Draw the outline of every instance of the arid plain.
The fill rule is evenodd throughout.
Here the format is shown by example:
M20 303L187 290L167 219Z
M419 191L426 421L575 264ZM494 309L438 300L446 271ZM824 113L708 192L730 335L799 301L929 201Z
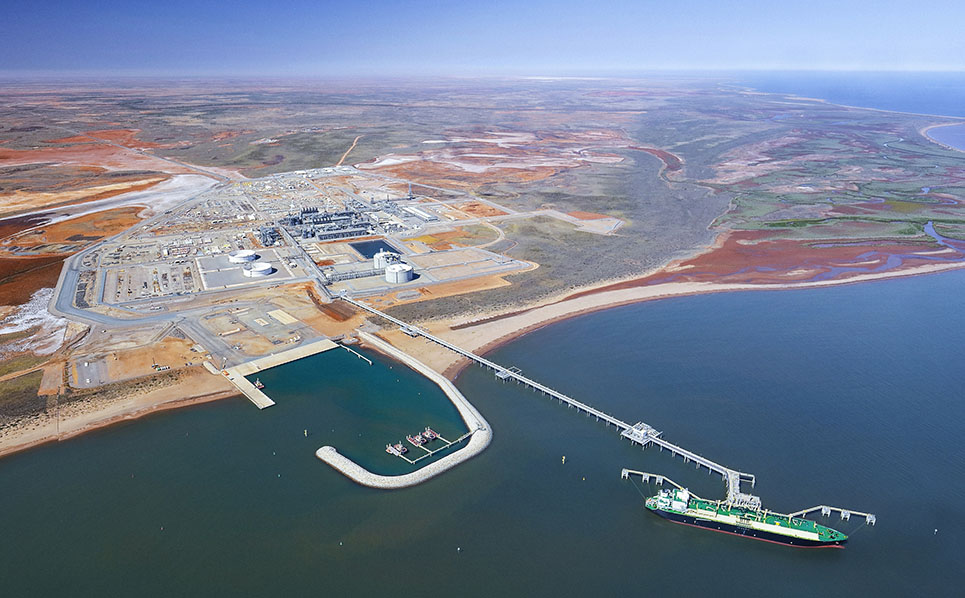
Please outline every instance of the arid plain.
M270 185L290 173L329 169L305 191L331 202L353 197L409 202L434 218L389 239L422 271L421 282L396 289L353 282L340 270L345 292L470 350L482 350L563 317L636 301L683 294L837 284L963 267L965 263L965 154L930 141L921 131L957 120L844 107L814 100L755 93L723 80L682 78L658 80L455 80L408 82L311 81L203 82L102 81L99 85L13 82L0 95L0 454L162 408L233 396L238 391L216 372L231 357L258 357L285 343L324 337L351 341L359 327L380 327L297 271L273 284L215 288L204 260L215 258L195 246L182 252L206 284L184 292L164 309L206 314L198 325L172 320L120 327L101 326L51 313L65 259L94 250L117 235L162 237L173 231L162 219L205 195L227 189L252 203L288 200ZM464 364L453 355L392 328L381 328L382 337L452 378ZM321 273L351 266L344 239L312 243L307 254ZM165 294L146 285L142 307L125 307L78 293L73 308L122 319ZM259 239L259 226L234 224L245 249L285 252ZM89 267L91 281L121 280L117 269ZM204 218L190 228L181 221L179 233L204 235Z

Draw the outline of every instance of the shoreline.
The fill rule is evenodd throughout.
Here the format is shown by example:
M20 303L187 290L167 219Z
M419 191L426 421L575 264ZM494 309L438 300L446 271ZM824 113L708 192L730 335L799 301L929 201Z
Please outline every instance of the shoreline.
M965 152L965 147L961 148L953 146L938 140L929 135L928 132L934 129L939 128L957 126L965 126L965 119L963 122L955 123L949 123L931 124L920 129L919 132L922 136L931 142L944 148L952 151Z
M727 292L762 291L788 291L839 286L940 273L965 268L965 263L959 264L935 264L893 272L865 274L846 279L784 284L754 284L699 282L670 283L616 290L595 292L591 289L568 293L569 296L580 294L578 298L550 301L503 315L495 314L492 318L453 329L437 330L433 332L466 349L483 356L525 335L547 326L587 314L634 304L657 300ZM443 376L454 381L471 362L462 357L454 356L445 365L442 371ZM597 286L608 286L614 283L606 283Z
M0 459L33 448L66 440L105 428L126 421L136 420L152 414L216 401L241 396L235 390L214 392L192 397L180 398L148 405L134 410L123 410L116 413L109 413L111 409L104 409L104 417L100 418L66 431L59 433L48 434L4 447L4 439L0 439ZM86 414L82 414L66 420L61 420L61 424L69 424L73 420L81 420ZM45 427L50 425L51 416L47 415L46 420L41 426ZM32 434L28 433L23 435L28 436Z

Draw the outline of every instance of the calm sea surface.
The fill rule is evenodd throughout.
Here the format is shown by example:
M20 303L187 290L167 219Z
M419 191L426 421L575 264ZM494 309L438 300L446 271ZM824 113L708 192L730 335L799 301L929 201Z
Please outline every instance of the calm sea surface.
M682 595L890 596L958 594L965 580L965 517L965 452L962 448L965 326L965 272L959 272L817 290L733 293L666 300L605 311L544 328L496 351L491 357L628 421L646 420L675 442L758 476L757 489L768 508L788 511L824 503L875 512L879 525L830 520L852 538L845 550L807 550L783 547L672 524L646 512L642 496L656 489L619 479L622 466L663 473L709 497L724 493L720 480L657 451L632 448L606 426L473 367L457 383L494 426L494 442L482 455L420 487L388 493L356 486L313 457L316 447L331 443L373 468L388 471L402 463L384 454L384 443L429 424L455 435L462 426L442 394L414 372L381 360L371 367L344 351L332 351L260 375L277 405L263 412L239 398L156 415L0 460L0 576L4 596L351 595L394 594L578 596L676 591Z
M736 80L759 91L775 93L789 94L822 99L838 104L914 113L965 117L965 72L941 73L853 72L760 72L734 75Z
M933 139L946 145L965 151L965 124L957 125L942 127L937 127L928 131L927 135Z

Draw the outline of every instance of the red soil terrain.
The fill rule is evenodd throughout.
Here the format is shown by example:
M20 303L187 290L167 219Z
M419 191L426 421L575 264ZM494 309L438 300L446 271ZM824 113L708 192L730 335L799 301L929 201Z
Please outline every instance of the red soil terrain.
M67 144L89 143L93 142L91 138L121 145L125 147L141 149L164 147L160 144L138 140L135 136L141 131L138 129L110 129L102 130L88 131L81 135L49 140L45 140L46 143Z
M375 170L392 176L467 190L485 184L512 182L523 183L547 179L562 171L597 163L617 163L623 160L622 156L607 150L626 149L630 142L623 131L617 129L555 130L487 130L479 127L464 131L451 131L440 142L430 144L425 150L409 154L389 154L356 166L365 170Z
M137 215L143 208L129 207L103 211L64 221L48 226L41 226L44 220L42 216L23 217L0 220L0 252L5 246L15 245L23 248L70 242L86 244L116 234L133 226L141 220ZM36 290L55 286L60 273L63 260L70 254L53 254L31 257L0 253L0 305L18 305L26 302Z
M50 257L26 258L0 258L0 305L19 305L27 302L34 292L42 288L49 288L55 286L59 277L64 256L54 256Z
M666 169L671 172L682 170L683 162L681 158L665 150L660 149L634 146L630 146L629 149L645 152L655 156L663 162Z
M472 201L452 206L464 212L473 216L480 217L501 216L507 213L482 202Z
M572 211L567 213L567 215L583 220L596 220L600 219L609 218L609 216L602 214L583 211Z
M965 242L950 242L944 247L915 240L906 242L893 240L871 241L849 240L809 242L781 239L768 239L768 231L735 231L723 235L712 250L690 259L673 264L661 271L646 277L625 281L570 295L567 299L613 290L647 286L673 282L710 282L724 284L787 284L834 280L840 281L866 274L887 274L927 265L965 263Z
M0 148L0 166L11 166L40 163L57 163L103 167L110 170L151 170L172 173L191 174L192 170L152 156L130 151L124 148L89 140L87 143L78 143L61 147L48 147L26 150Z

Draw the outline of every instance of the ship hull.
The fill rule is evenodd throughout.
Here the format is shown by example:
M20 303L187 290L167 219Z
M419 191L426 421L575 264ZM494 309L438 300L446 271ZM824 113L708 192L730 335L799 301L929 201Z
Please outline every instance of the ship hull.
M714 521L705 520L680 513L664 511L659 509L648 509L660 516L673 522L724 533L775 543L798 547L817 548L842 548L847 540L831 541L819 541L787 536L775 533Z

